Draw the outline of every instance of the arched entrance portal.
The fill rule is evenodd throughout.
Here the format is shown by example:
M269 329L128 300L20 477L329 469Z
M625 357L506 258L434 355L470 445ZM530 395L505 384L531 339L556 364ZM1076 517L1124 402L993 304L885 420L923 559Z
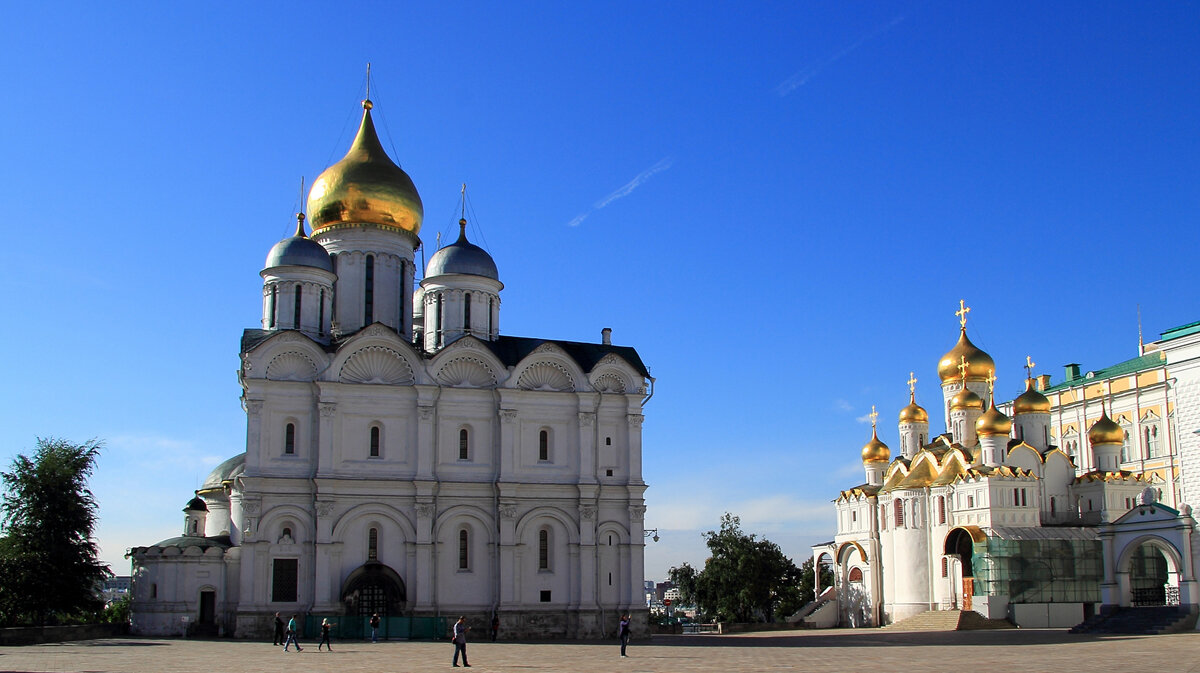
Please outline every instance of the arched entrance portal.
M349 574L343 586L341 596L347 610L347 614L368 617L376 613L383 617L396 616L403 612L406 601L406 589L402 578L391 568L376 561L369 561Z
M987 540L982 530L975 526L964 526L952 529L945 539L943 553L948 557L947 570L951 584L951 605L968 611L973 608L972 599L974 592L974 570L973 566L974 544Z
M1147 541L1139 545L1129 554L1125 570L1128 574L1129 602L1130 606L1158 606L1179 604L1179 588L1177 567L1171 554L1158 543Z

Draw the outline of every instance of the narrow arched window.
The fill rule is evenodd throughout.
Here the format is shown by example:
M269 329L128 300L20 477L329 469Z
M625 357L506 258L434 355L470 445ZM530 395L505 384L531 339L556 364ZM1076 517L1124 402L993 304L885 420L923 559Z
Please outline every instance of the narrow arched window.
M944 578L948 577L948 559L944 557L941 560L941 576Z
M371 325L374 321L373 315L374 283L374 255L367 255L365 261L364 296L364 325Z
M399 299L398 304L398 329L403 330L406 313L406 304L409 294L406 290L406 280L408 276L407 268L408 262L405 260L400 260L400 270L398 282L398 293Z
M458 541L459 551L459 570L469 570L469 536L468 531L464 528L459 531L459 537Z
M319 335L324 335L324 314L325 292L322 288L319 293L318 318L317 326Z
M541 461L549 461L549 430L544 429L539 432L539 455L538 459Z
M904 505L902 500L897 499L894 501L895 519L895 527L901 527L904 525Z
M464 293L464 307L463 330L469 332L471 328L471 293Z
M543 529L539 531L539 552L539 570L549 570L549 530Z
M294 300L293 323L293 329L300 329L301 325L302 305L302 287L298 282L294 289Z
M372 527L368 532L368 543L367 556L368 560L377 560L378 556L378 529Z
M488 335L491 336L494 332L494 323L493 319L494 309L494 299L489 296L488 307Z
M938 496L938 502L939 524L946 524L946 502L944 496Z
M370 429L370 434L369 457L380 457L380 426L372 426Z
M442 334L443 314L442 310L443 306L442 296L440 293L435 297L434 316L434 322L435 344L440 345L443 341Z
M295 425L292 423L287 423L285 427L284 448L284 454L295 454Z
M272 285L268 302L268 328L274 328L276 325L276 313L277 295L278 285Z
M469 432L467 428L461 428L459 434L459 460L468 460L470 456L469 451Z

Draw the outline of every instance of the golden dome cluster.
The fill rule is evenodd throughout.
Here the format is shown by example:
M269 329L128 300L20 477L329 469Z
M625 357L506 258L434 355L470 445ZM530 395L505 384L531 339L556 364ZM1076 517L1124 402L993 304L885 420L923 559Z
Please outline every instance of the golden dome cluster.
M371 116L372 103L365 99L363 117L357 134L345 157L325 170L314 182L308 197L308 207L313 233L343 225L369 224L402 231L417 236L423 220L423 205L411 178L389 157L379 141Z
M1088 431L1088 440L1091 445L1118 444L1123 444L1124 440L1124 431L1119 425L1110 419L1105 411L1102 416Z

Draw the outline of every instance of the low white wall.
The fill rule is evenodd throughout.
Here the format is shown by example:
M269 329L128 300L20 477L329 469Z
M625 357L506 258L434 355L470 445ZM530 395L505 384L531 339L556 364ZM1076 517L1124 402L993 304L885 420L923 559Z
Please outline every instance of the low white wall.
M1015 604L1011 605L1014 622L1021 628L1068 628L1076 625L1084 620L1083 603L1041 603L1039 604Z

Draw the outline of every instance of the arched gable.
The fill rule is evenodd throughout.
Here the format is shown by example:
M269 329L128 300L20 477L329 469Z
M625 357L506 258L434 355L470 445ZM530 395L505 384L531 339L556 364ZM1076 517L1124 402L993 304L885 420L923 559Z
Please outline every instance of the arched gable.
M1032 471L1036 474L1042 472L1043 459L1042 455L1033 447L1023 442L1017 444L1009 449L1005 458L1004 464L1011 467L1018 467Z
M644 394L644 381L637 371L623 358L613 353L609 353L602 358L592 369L587 376L588 383L595 392L614 394Z
M519 388L529 390L563 392L579 390L587 379L577 362L560 347L548 342L540 345L514 366L512 373L508 380L507 387Z
M864 548L857 541L849 541L842 544L837 551L836 556L838 564L844 564L849 560L848 551L851 552L857 551L860 560L864 563L868 561L867 555Z
M393 385L410 385L424 382L422 360L413 347L402 339L391 329L376 323L359 332L340 347L328 370L326 379L346 383L355 383Z
M288 330L280 332L259 343L242 356L241 376L248 379L265 379L289 381L311 381L318 377L328 364L328 356L321 346L303 333Z
M465 336L443 349L430 361L428 369L434 382L440 385L471 388L494 388L506 379L506 367L474 336Z
M521 516L516 525L516 534L518 539L523 539L529 528L536 528L540 522L552 521L565 533L568 543L575 544L579 543L578 524L564 510L554 507L544 506L535 508Z
M1142 544L1148 544L1162 552L1168 564L1168 573L1179 573L1183 567L1182 560L1182 555L1172 542L1158 535L1152 534L1145 534L1131 540L1120 551L1116 567L1118 572L1128 572L1131 557ZM1190 579L1190 573L1185 573L1183 579Z
M351 508L339 516L333 526L331 536L336 541L344 540L349 527L363 519L375 517L393 522L400 529L406 540L416 540L415 526L407 515L400 510L391 506L378 503L364 503Z
M633 542L630 536L630 532L628 528L622 524L616 521L604 521L599 524L597 528L597 540L604 540L603 536L610 534L615 534L619 543L626 543Z

